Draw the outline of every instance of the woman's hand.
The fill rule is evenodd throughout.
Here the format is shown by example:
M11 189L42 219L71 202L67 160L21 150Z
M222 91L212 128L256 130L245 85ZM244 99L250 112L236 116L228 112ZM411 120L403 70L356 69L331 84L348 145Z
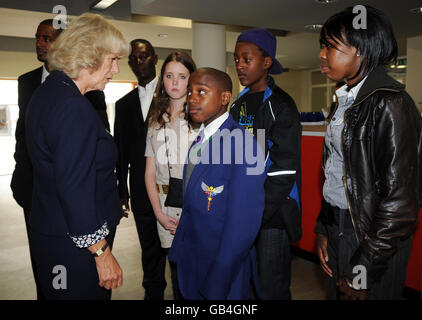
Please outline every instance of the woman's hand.
M328 276L332 278L333 277L333 273L331 269L329 267L327 263L329 261L329 257L327 252L327 248L328 240L327 236L322 234L318 234L317 239L317 250L318 256L320 260L321 266L324 271Z
M156 170L155 159L152 157L146 157L145 183L147 191L150 201L152 207L155 215L159 223L167 230L172 234L174 234L177 226L177 220L164 213L161 206L159 195L157 188L156 179Z
M165 229L171 232L171 234L174 234L176 230L178 221L174 218L168 215L163 212L160 213L162 214L157 215L157 218L159 222L163 227Z
M99 278L99 286L108 289L106 290L115 289L123 284L122 271L117 261L113 255L109 247L107 247L103 254L102 253L99 257L95 257L96 266ZM91 253L95 252L105 244L106 240L104 239L96 244L88 248Z
M178 225L180 220L176 220L176 223L174 231L171 231L171 234L174 235L175 235Z
M337 283L339 290L342 294L342 299L345 300L365 300L367 290L356 290L348 286L347 281L344 277L341 277Z

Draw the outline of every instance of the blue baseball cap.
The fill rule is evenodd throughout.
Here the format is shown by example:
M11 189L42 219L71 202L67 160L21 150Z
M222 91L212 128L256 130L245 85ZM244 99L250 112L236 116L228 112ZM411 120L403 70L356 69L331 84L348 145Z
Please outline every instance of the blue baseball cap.
M267 53L271 57L273 62L271 67L269 70L269 74L281 74L283 71L282 65L280 63L275 57L276 49L276 39L274 35L265 28L252 28L254 29L249 29L241 33L237 39L237 42L241 42L243 41L252 43L256 45Z

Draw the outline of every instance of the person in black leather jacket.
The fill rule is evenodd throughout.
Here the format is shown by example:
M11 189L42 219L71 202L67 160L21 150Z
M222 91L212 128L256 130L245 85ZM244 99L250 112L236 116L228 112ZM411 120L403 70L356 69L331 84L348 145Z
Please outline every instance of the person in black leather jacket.
M382 12L367 5L364 11L367 23L366 28L358 28L355 14L352 7L334 15L323 26L320 36L321 50L319 55L322 73L334 81L346 80L346 85L336 91L339 97L338 106L329 117L330 121L326 131L323 153L323 165L325 177L323 192L324 198L315 231L318 235L318 253L322 267L327 275L327 299L401 299L406 277L406 269L410 254L412 236L416 226L419 212L420 174L419 152L420 148L421 117L413 101L402 85L387 75L383 67L394 62L397 57L397 45L390 23Z

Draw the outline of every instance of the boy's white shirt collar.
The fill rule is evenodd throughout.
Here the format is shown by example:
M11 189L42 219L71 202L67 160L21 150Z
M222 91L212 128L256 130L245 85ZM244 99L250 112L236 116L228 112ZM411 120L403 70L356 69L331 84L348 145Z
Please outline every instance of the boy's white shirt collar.
M204 131L204 141L205 141L213 135L228 118L230 113L226 112L225 113L221 115L221 116L214 120L209 124L205 127L203 122L201 125L199 132Z

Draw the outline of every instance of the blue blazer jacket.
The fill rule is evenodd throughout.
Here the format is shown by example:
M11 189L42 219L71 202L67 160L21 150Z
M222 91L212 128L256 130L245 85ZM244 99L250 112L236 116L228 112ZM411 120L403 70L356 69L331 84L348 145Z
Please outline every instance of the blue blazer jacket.
M26 118L26 135L28 151L32 162L34 173L34 184L32 196L32 207L30 219L31 230L47 235L60 236L67 235L78 236L96 233L106 221L109 228L116 227L121 217L121 210L117 190L117 182L114 171L117 155L117 151L113 140L89 102L80 92L74 82L62 72L54 71L34 93L28 107Z
M254 137L234 122L231 116L220 127L221 134L214 134L208 145L202 149L201 162L195 166L183 196L184 201L182 214L169 255L170 260L176 262L180 289L184 299L248 299L250 294L250 284L252 279L256 282L256 276L254 242L260 228L264 204L264 159L263 154ZM248 175L246 170L257 166L257 164L247 164L244 156L253 149L257 153L259 174ZM239 155L243 155L243 161L238 161ZM190 149L196 148L194 143ZM250 162L251 158L245 158Z

